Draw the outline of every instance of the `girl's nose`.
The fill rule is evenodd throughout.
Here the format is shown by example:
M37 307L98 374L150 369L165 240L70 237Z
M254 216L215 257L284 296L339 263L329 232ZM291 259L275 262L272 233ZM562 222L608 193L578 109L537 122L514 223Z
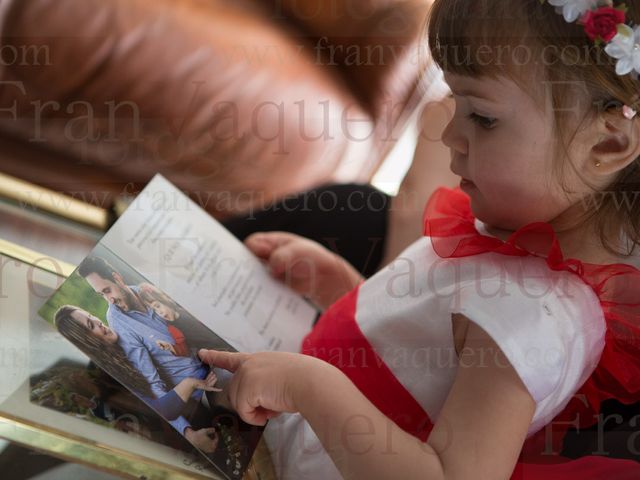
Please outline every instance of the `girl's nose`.
M442 140L444 144L452 150L460 154L467 155L467 143L466 139L462 134L460 129L457 125L458 121L454 116L450 121L445 128L442 134Z

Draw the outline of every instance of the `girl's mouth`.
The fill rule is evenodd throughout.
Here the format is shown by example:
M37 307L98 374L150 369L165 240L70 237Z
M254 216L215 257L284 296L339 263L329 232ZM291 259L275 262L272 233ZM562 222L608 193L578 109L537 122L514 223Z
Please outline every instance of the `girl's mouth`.
M468 180L463 178L460 182L460 188L463 190L469 189L475 187L475 184L472 182Z

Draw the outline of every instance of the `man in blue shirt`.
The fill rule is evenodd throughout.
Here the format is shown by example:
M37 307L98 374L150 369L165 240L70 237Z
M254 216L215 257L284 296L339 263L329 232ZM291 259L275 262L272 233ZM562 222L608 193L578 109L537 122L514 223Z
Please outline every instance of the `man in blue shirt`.
M208 374L208 368L195 357L177 356L159 346L157 340L174 345L175 341L170 334L165 321L143 303L137 295L137 287L126 285L121 275L110 264L100 257L89 257L81 263L78 272L91 286L98 293L109 303L107 318L109 325L119 336L119 343L131 363L148 381L152 391L157 398L162 396L182 380L189 377L203 379ZM211 428L194 429L184 417L180 416L170 424L203 452L212 453L216 447L215 429ZM200 401L203 391L196 391L193 395L194 400Z

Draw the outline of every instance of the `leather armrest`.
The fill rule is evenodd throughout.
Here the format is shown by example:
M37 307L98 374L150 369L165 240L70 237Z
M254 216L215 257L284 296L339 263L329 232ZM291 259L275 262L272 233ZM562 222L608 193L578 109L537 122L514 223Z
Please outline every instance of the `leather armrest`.
M274 18L289 18L303 27L311 36L318 61L330 66L340 66L363 104L377 120L384 115L385 103L393 102L396 108L405 103L416 86L418 78L427 61L427 50L423 34L427 16L432 0L269 0L270 15Z
M19 49L26 44L44 55L36 62L6 62L0 77L0 128L30 143L62 152L71 161L51 166L79 182L73 168L80 164L104 168L124 188L129 182L144 183L157 171L198 196L209 210L223 214L257 208L279 197L331 181L366 180L371 172L371 138L351 136L344 118L358 119L361 129L372 123L340 74L315 63L308 50L301 49L295 30L270 21L258 10L222 0L6 0L3 21L3 44Z

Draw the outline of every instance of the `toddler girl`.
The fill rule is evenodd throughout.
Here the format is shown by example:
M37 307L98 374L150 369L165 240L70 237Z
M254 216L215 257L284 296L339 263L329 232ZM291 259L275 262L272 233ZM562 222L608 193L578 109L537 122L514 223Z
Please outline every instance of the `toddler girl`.
M143 283L138 286L138 293L147 308L151 308L159 317L165 320L170 334L174 340L174 344L158 341L157 343L160 348L171 351L174 355L183 356L190 356L202 348L228 349L228 345L219 337L210 331L206 326L177 304L163 292L151 284Z
M181 356L189 356L191 353L183 332L181 328L175 324L180 315L176 306L166 295L151 286L147 287L144 284L140 286L139 295L146 307L151 308L159 316L167 322L167 328L174 341L174 345L158 340L156 342L160 348L171 351L174 355Z
M260 424L286 411L266 429L280 478L475 478L588 478L630 478L640 472L637 462L592 456L563 464L557 456L569 424L581 429L597 422L601 402L612 397L626 404L640 401L640 272L637 268L636 246L640 241L640 203L632 201L640 179L640 121L635 114L640 96L640 6L590 0L435 0L429 23L429 46L455 98L456 110L442 137L451 152L451 170L461 177L460 189L436 191L425 211L425 234L390 265L328 306L329 302L362 279L348 264L313 242L283 233L256 234L245 243L296 289L307 292L317 304L329 307L301 346L304 354L200 352L203 360L236 373L228 390L231 402L246 422Z

